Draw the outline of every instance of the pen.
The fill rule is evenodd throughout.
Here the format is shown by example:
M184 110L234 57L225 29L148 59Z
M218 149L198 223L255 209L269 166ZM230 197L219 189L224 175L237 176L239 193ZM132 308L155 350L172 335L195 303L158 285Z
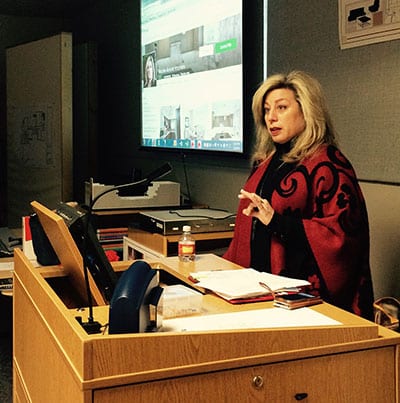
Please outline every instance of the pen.
M259 282L259 285L266 289L267 290L274 296L275 296L275 294L273 290L266 284L263 282Z

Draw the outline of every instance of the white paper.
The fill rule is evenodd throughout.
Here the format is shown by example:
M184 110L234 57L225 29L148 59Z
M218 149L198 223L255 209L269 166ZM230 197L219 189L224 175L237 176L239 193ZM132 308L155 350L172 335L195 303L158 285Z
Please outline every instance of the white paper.
M341 323L309 308L300 308L292 311L278 308L267 308L265 309L245 311L231 313L208 315L195 316L163 320L162 331L167 332L201 331L220 330L262 328L277 328L298 327L321 326L328 326L341 325Z
M250 268L249 269L235 270L203 271L191 273L191 277L198 281L196 285L212 291L226 299L246 298L269 294L269 291L259 284L264 283L273 291L290 288L299 287L310 285L308 281L290 278L286 277L258 271Z

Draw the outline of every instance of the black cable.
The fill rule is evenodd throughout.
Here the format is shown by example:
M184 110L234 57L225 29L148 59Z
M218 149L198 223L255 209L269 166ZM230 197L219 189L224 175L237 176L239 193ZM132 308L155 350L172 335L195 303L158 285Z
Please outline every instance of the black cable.
M83 252L84 276L85 286L87 291L88 307L88 318L87 322L80 321L82 327L86 330L88 334L100 333L102 325L98 322L94 320L93 311L93 302L92 295L90 287L89 278L89 268L88 245L89 229L91 222L93 210L95 205L98 200L106 194L115 191L131 187L133 185L137 186L148 182L148 178L147 178L140 181L124 185L120 185L106 190L100 193L95 197L93 198L86 211L84 224L83 245Z
M190 205L192 205L192 201L190 189L188 178L186 163L186 155L183 151L181 154L183 167L184 172L185 182L187 193L188 200Z
M80 321L82 327L86 330L88 334L97 333L101 333L101 324L93 319L93 303L89 280L89 266L88 247L89 229L91 222L94 206L99 199L108 193L123 190L142 185L149 185L153 180L158 179L170 172L172 168L168 162L161 167L152 172L144 179L134 182L122 185L115 186L105 190L94 197L89 205L85 216L83 242L83 253L84 275L85 285L87 292L88 304L89 306L88 321L84 322Z
M212 210L229 213L227 215L223 217L212 217L208 215L194 214L182 214L179 212L175 210L170 210L169 213L171 214L175 214L180 217L183 218L193 218L191 217L199 218L203 218L217 220L224 220L231 217L235 217L236 215L237 214L230 213L228 211L221 209L212 209ZM188 210L189 212L192 210Z

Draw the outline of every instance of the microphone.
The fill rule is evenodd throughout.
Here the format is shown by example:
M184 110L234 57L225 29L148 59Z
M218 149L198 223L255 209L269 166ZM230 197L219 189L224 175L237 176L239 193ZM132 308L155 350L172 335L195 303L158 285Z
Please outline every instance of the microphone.
M169 163L165 163L164 165L148 174L147 178L146 183L150 183L155 180L163 177L172 171L172 167Z
M168 163L167 163L148 174L146 178L135 182L115 186L102 192L93 198L87 210L83 239L83 253L84 273L85 287L87 292L88 302L88 322L79 321L88 334L101 333L101 324L93 319L93 302L90 288L89 279L88 243L89 233L89 227L91 223L92 211L97 201L106 194L124 189L132 189L138 186L148 185L154 180L159 179L172 171L172 166Z
M134 182L126 184L120 185L115 186L100 193L95 197L94 197L89 206L89 210L93 209L95 204L100 198L109 193L115 191L130 189L140 186L146 185L147 187L153 180L159 179L172 171L172 167L169 163L165 163L164 165L149 173L147 177L141 180Z

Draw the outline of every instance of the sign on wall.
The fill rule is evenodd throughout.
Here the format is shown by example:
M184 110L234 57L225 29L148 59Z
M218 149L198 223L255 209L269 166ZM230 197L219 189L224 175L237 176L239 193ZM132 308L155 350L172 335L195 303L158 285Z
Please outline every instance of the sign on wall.
M339 30L340 48L343 49L396 39L400 38L400 0L364 0L360 1L348 0L338 0L339 18Z
M57 152L55 142L56 136L54 132L53 109L52 105L46 105L38 104L34 106L20 107L12 105L8 106L8 139L9 152L14 154L9 157L19 162L21 166L27 169L37 168L52 169L56 167L56 159L61 157Z

